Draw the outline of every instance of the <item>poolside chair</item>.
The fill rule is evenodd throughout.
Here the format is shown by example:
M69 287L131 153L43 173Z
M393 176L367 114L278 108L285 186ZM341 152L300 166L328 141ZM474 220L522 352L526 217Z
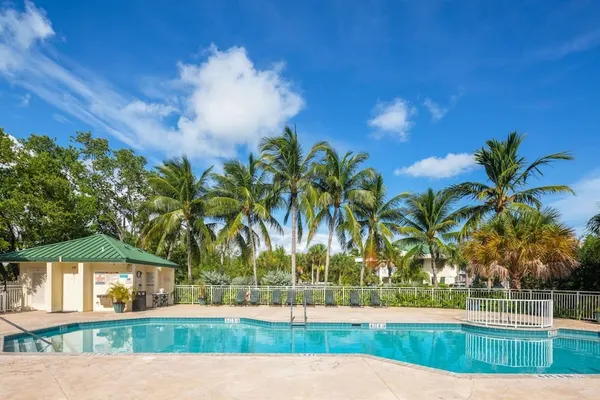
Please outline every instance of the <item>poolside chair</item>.
M305 290L304 293L304 304L306 304L308 306L312 306L314 305L313 296L313 291L311 290Z
M282 304L281 299L281 290L279 289L274 289L272 293L272 305L280 305Z
M296 300L296 291L293 289L288 289L287 292L286 301L286 305L290 305L295 304Z
M259 290L255 289L253 289L252 291L251 289L250 300L250 304L253 305L259 305L260 303L260 294Z
M223 289L216 289L213 291L212 300L212 304L215 305L222 305L223 303Z
M325 306L335 306L334 294L333 290L326 290L325 293Z
M373 307L379 307L382 305L381 300L379 294L377 290L372 290L370 294L370 305Z
M237 305L243 305L245 302L246 291L243 289L239 289L237 292L236 299L236 301L235 299Z
M351 291L350 296L350 306L353 307L360 307L360 299L358 291L354 290L355 291Z

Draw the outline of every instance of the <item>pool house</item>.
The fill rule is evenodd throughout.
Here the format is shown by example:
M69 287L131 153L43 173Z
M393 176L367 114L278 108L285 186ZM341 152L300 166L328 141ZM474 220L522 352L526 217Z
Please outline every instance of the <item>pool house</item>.
M112 283L121 283L138 292L146 291L146 307L153 307L153 293L168 292L168 303L173 304L174 272L176 264L151 254L106 235L98 234L73 240L8 253L0 254L0 263L18 263L20 268L20 281L23 286L22 308L57 312L112 311L112 304L105 294ZM130 303L126 309L131 310Z

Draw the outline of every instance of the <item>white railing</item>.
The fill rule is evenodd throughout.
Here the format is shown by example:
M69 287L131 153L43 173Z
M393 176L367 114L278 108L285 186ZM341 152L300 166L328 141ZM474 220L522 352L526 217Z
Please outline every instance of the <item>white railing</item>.
M7 291L4 291L4 286L0 283L0 312L15 311L21 310L27 306L24 301L23 291L23 287L19 284L13 284L15 283L7 285Z
M475 335L467 332L466 335L466 355L472 359L495 365L511 367L534 367L538 368L545 367L549 367L553 362L553 344L552 339L522 339Z
M600 292L537 290L518 290L475 288L443 288L421 287L389 287L385 286L371 287L327 286L307 286L297 286L296 304L301 304L302 298L301 290L305 288L312 290L314 305L323 305L325 300L325 290L333 291L335 305L349 305L351 291L358 291L362 305L370 305L370 295L371 291L377 291L383 304L387 306L410 307L430 307L464 309L467 297L527 300L552 300L554 309L554 317L588 320L595 320L595 311L600 308ZM202 290L200 286L188 285L176 285L174 292L175 303L182 304L197 304L200 294L204 291L209 302L211 298L211 294L216 286L207 286ZM271 304L271 297L273 290L277 289L281 290L284 302L288 287L259 286L260 304ZM251 289L253 286L219 286L224 292L223 304L235 304L235 297L238 290L242 288Z
M552 300L532 300L510 299L470 298L466 298L466 321L472 323L490 326L488 325L516 328L547 328L552 326L553 322L553 304Z

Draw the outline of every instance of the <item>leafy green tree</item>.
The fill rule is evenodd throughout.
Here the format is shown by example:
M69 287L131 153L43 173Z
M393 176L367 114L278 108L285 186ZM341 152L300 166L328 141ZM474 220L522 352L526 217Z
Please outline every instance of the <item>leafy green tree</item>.
M361 273L360 286L364 283L365 266L376 267L379 263L379 255L386 246L391 246L394 235L401 231L400 222L402 216L399 206L406 194L400 194L388 200L387 195L387 190L383 182L382 174L377 174L374 178L363 182L362 189L371 193L373 201L353 206L357 221L347 221L343 228L350 232L351 239L348 247L357 247L363 259L361 267Z
M212 167L205 170L199 177L195 176L190 161L185 157L181 158L165 161L163 165L156 168L156 173L151 175L148 181L155 193L148 201L146 205L148 210L155 215L149 222L146 228L146 236L148 240L157 242L157 252L164 252L169 245L169 238L175 238L186 243L188 282L193 282L192 266L194 259L198 260L201 251L211 250L211 246L214 239L214 224L205 222L210 191L208 181Z
M80 153L83 160L88 168L87 178L91 192L96 200L96 231L116 237L120 240L137 246L142 229L147 222L148 218L142 206L148 199L150 191L147 179L148 173L145 168L147 160L141 156L137 156L131 149L124 149L114 150L110 148L108 140L100 138L93 138L90 132L77 132L74 141L81 146Z
M542 204L540 199L544 194L565 193L574 193L568 186L556 185L533 187L527 186L531 179L543 176L542 167L549 165L556 161L574 159L569 152L561 152L543 156L528 164L527 159L518 153L525 136L512 131L504 141L488 140L485 146L473 153L476 163L484 167L488 179L488 183L466 182L451 186L449 191L461 197L470 198L480 203L469 207L468 218L463 229L463 236L476 227L488 217L502 213L511 206L541 208Z
M433 285L438 287L437 270L443 256L449 253L449 248L446 241L450 236L451 232L458 227L462 210L454 211L453 209L458 199L457 195L449 191L435 191L430 188L423 194L413 194L406 198L405 205L400 209L402 228L398 231L406 237L397 240L396 244L403 248L410 248L407 253L411 257L417 257L422 258L426 251L430 254L432 267Z
M285 224L291 215L291 268L292 286L296 285L296 243L302 238L302 216L300 204L305 201L304 196L312 185L312 165L318 153L325 149L327 143L321 142L314 145L306 155L298 139L297 132L286 126L281 136L264 138L261 142L262 157L266 170L272 174L275 190L280 190L285 197L286 213L284 219Z
M318 211L310 223L310 228L307 243L311 240L322 222L326 223L329 231L325 262L325 273L324 282L328 283L329 267L332 240L335 231L341 246L345 246L346 240L345 220L355 220L353 205L365 204L367 205L373 202L373 196L371 192L362 188L363 181L375 176L375 171L371 168L360 170L360 166L369 156L365 153L356 153L348 152L342 157L331 147L327 146L323 162L315 165L315 185L318 195L317 205Z
M588 230L592 233L598 236L600 236L600 213L598 213L590 219L587 225Z
M212 174L216 184L209 205L211 215L223 221L224 225L219 234L219 242L225 242L234 241L242 251L249 247L252 259L254 283L258 286L257 261L257 248L260 244L260 239L264 240L268 249L271 250L271 242L268 228L274 229L278 233L283 234L283 230L272 213L273 208L277 205L279 198L278 194L266 180L265 172L260 168L260 163L251 153L247 165L233 159L224 163L223 174Z
M321 267L325 261L327 256L327 248L322 244L315 244L308 249L306 255L307 261L311 266L311 283L314 283L314 271L316 265L316 281L319 282L319 272Z

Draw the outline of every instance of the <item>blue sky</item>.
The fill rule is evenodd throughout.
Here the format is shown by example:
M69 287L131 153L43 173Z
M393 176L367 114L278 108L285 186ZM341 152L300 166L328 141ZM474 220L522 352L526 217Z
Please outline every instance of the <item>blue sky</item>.
M243 156L256 146L261 136L280 132L284 123L295 123L306 144L326 138L341 150L367 151L371 157L369 164L382 172L391 194L441 187L463 180L483 180L482 171L473 167L470 155L489 138L504 138L511 129L528 134L522 150L528 158L570 149L577 159L546 170L542 184L572 184L579 196L547 198L547 203L559 208L567 222L582 232L586 220L593 214L600 199L600 165L598 161L600 105L600 3L593 1L361 1L177 1L99 1L47 1L2 3L0 15L0 126L18 138L33 132L49 134L64 144L76 130L91 130L117 147L133 147L155 164L166 157L187 153L201 169L224 158Z

